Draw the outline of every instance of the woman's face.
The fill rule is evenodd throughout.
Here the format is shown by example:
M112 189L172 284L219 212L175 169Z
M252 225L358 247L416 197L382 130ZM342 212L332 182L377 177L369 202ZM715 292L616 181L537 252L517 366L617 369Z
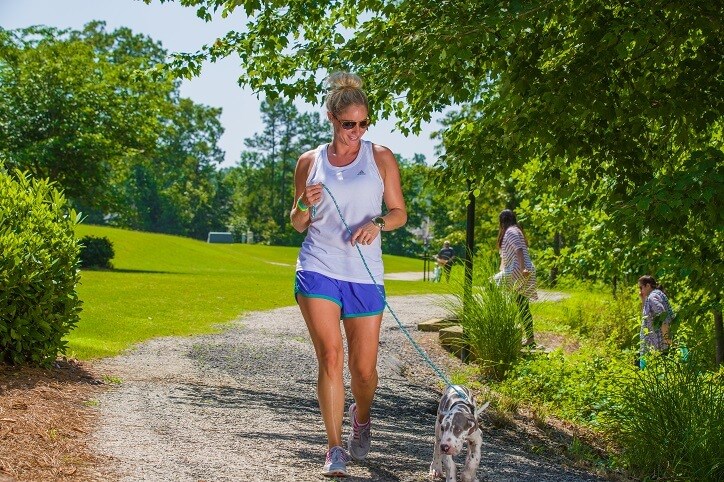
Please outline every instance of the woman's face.
M647 284L639 284L639 293L641 297L646 298L653 291L653 287L651 285Z
M369 121L368 116L368 111L366 107L362 105L351 105L346 108L336 115L328 111L328 118L333 123L335 136L339 138L343 143L348 145L360 142L368 127L360 127L360 121ZM349 129L344 129L343 124L353 122L353 127Z

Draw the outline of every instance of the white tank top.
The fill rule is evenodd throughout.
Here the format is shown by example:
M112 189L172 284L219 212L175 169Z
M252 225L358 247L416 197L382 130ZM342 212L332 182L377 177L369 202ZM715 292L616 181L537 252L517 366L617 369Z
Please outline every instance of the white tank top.
M323 189L322 199L316 207L316 213L308 229L297 260L296 269L316 272L338 280L360 283L373 283L355 246L350 245L350 235L343 222L328 189L334 197L344 218L352 232L372 219L381 214L384 185L375 161L371 142L362 140L360 150L355 160L346 166L338 167L331 165L327 156L327 143L317 148L314 160L306 184L323 183L327 189ZM377 284L383 284L383 270L381 246L381 234L369 245L358 245Z

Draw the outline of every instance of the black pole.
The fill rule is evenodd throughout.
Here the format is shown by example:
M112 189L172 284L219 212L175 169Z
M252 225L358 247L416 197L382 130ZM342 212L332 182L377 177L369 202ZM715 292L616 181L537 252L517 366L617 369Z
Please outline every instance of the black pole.
M429 241L427 237L424 238L423 253L423 281L428 281L429 279L428 273L429 269L429 253L428 255L429 247Z
M473 268L473 260L474 236L475 214L475 196L471 187L471 181L467 180L468 197L468 201L466 223L466 244L465 267L464 292L464 303L466 303L470 298L472 290Z
M427 281L428 279L428 264L427 253L426 251L423 255L423 281Z

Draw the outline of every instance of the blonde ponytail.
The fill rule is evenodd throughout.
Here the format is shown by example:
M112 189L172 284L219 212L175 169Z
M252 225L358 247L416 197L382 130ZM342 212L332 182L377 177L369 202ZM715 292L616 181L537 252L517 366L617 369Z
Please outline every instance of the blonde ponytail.
M325 81L328 91L325 102L328 111L335 115L337 115L351 105L360 105L369 108L367 97L362 88L363 83L360 77L355 74L344 72L335 72L327 77Z

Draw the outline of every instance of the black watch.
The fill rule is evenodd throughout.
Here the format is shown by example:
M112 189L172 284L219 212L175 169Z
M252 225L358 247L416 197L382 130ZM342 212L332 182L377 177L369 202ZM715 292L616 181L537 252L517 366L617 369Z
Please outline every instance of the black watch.
M385 225L385 221L383 217L379 216L372 218L372 223L374 224L382 230L384 229Z

